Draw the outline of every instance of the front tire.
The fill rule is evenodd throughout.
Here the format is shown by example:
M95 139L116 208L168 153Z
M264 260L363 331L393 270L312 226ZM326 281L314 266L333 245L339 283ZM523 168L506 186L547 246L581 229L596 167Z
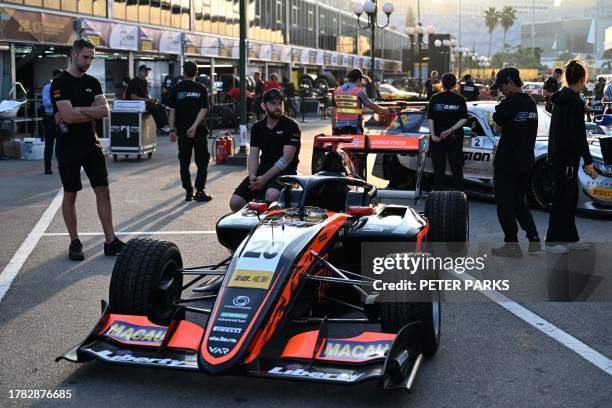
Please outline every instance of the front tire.
M419 336L421 340L422 349L425 356L430 357L435 354L440 344L441 328L441 306L440 291L435 291L431 302L403 302L399 301L391 302L385 302L380 304L381 327L382 332L389 333L397 333L407 324L419 321L422 323Z
M147 316L154 324L169 325L177 307L173 304L180 298L183 281L182 275L175 272L183 266L181 255L176 245L170 242L139 238L129 241L122 250L115 263L110 283L109 296L110 307L112 313Z
M425 216L430 222L428 234L428 242L463 243L469 242L469 209L465 193L457 191L431 191L427 198L425 208Z

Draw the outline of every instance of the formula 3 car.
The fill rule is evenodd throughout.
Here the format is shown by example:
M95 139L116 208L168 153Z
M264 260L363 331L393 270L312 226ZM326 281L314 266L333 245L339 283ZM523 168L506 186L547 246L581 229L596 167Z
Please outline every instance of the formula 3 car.
M496 102L468 102L468 121L464 128L464 178L466 182L466 190L472 194L488 197L493 197L493 162L500 135L495 133L492 118ZM609 144L604 136L612 134L612 129L605 117L610 115L597 116L595 123L587 123L587 136L595 167L599 174L598 178L594 180L584 173L581 166L579 172L579 209L599 213L612 213L612 153L606 154L609 149L603 148ZM550 116L542 107L538 106L539 121L537 138L534 149L535 161L528 193L530 201L539 208L548 208L552 203L552 181L547 167L548 135L550 123ZM403 153L396 155L378 155L373 170L373 175L380 178L390 180L390 186L397 188L414 188L417 160L413 153ZM392 139L402 134L406 137L421 137L430 135L425 111L413 108L399 113L395 120L385 131ZM426 158L424 179L425 189L432 179L433 171L432 159ZM447 175L450 176L450 165L447 165Z
M284 187L278 202L250 202L241 211L223 216L216 225L218 241L233 253L217 264L184 268L180 251L173 243L140 238L129 241L116 261L111 278L108 303L102 302L102 316L85 340L58 358L80 363L96 359L104 363L198 371L212 375L227 374L343 384L351 384L374 380L384 388L410 389L423 359L434 354L440 344L441 322L440 292L435 292L424 302L409 301L400 294L396 301L381 301L369 277L362 273L361 257L362 245L369 242L401 243L407 252L419 252L430 241L466 242L469 234L467 199L461 192L439 192L428 195L423 214L408 205L387 204L385 200L420 201L420 191L401 192L378 190L357 175L367 152L410 151L424 157L424 139L411 139L394 146L381 147L377 138L320 137L318 142L326 146L324 170L313 176L283 176L278 179Z

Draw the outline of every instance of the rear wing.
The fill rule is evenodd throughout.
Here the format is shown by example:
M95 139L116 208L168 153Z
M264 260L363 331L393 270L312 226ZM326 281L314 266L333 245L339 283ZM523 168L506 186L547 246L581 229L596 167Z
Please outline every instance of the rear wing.
M356 166L359 170L359 177L367 181L367 167L366 163L368 154L409 154L417 156L417 170L415 192L415 200L421 198L421 182L425 164L425 158L427 143L427 136L422 134L404 135L353 135L327 136L322 134L315 136L313 144L313 153L316 151L335 150L339 149L347 153L352 156L358 156L362 161L362 165Z

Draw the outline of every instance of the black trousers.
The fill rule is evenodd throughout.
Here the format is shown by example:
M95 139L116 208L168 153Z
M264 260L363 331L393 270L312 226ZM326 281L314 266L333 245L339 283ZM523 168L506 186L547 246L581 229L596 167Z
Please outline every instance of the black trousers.
M151 113L155 121L158 130L169 125L167 113L165 107L160 104L156 104L146 103L146 110Z
M497 215L504 234L504 242L518 242L518 232L517 221L526 233L527 238L531 241L539 239L536 226L525 198L529 185L530 176L528 172L521 174L514 174L510 172L506 172L500 169L495 169L494 174L494 190L497 207Z
M546 239L546 243L564 243L579 242L579 237L575 221L576 212L578 200L578 193L577 166L573 167L559 169L559 168L553 170L553 201L550 213L548 229ZM568 168L570 173L568 178Z
M198 129L194 138L188 138L185 132L178 131L178 156L180 164L180 174L183 188L187 191L193 191L190 169L192 153L194 153L195 161L197 168L197 174L195 182L196 191L204 191L207 177L207 169L210 156L208 149L207 135L205 131Z
M450 136L443 140L438 142L431 142L430 149L434 171L434 190L444 190L445 181L446 161L448 159L453 177L453 185L456 190L463 190L464 185L463 176L463 166L464 162L463 151L463 138L455 136Z
M44 164L45 170L52 170L52 158L54 150L54 146L57 133L57 126L53 114L44 114L45 139Z

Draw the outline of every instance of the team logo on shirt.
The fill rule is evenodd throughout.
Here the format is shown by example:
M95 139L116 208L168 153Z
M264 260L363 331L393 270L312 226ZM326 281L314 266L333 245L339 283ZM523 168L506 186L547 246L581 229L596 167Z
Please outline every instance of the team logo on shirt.
M200 92L178 92L176 95L176 99L179 100L187 98L200 98L201 94Z
M450 110L452 111L459 110L459 105L451 105L440 103L434 105L434 110L438 111L447 110L447 111Z
M536 121L538 117L537 112L518 112L518 113L515 119L515 122L522 122L526 121L530 119L536 119Z

